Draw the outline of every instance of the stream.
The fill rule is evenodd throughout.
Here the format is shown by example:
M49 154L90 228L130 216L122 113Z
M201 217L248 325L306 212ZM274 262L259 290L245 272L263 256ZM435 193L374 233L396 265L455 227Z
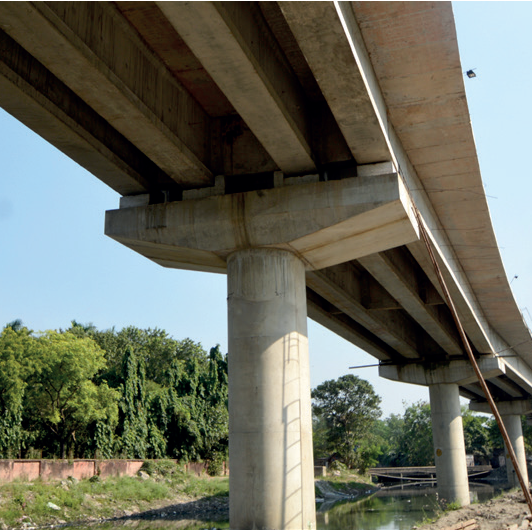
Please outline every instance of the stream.
M391 529L410 529L424 519L433 517L439 509L437 491L436 486L416 485L404 483L403 485L388 486L368 497L358 501L346 501L335 503L332 507L326 502L317 506L317 529L326 530L351 529L373 529L378 530ZM470 483L471 502L485 502L502 491L491 485L478 483Z
M326 501L317 503L317 530L357 529L374 530L411 529L426 518L434 517L439 509L437 488L428 484L395 483L356 501L334 498L334 491L329 492ZM100 522L85 522L75 525L56 526L56 529L206 529L229 529L228 521L187 520L175 517L170 509L167 513L161 512L156 516L148 517L139 515ZM501 492L500 488L487 484L470 482L470 494L472 502L485 502Z

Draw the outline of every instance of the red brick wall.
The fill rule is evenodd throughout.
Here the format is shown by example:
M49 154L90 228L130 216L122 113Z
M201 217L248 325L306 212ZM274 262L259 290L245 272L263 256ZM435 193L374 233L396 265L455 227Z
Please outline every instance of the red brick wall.
M102 477L127 475L134 476L142 466L144 460L21 460L0 460L0 482L4 483L19 479L35 480L40 476L43 480L58 479L65 479L70 476L79 479L86 479L98 474Z

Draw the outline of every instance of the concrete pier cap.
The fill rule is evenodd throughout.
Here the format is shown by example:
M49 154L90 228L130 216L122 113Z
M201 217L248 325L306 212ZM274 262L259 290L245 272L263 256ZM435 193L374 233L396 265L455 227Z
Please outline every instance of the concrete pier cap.
M352 177L336 181L306 182L304 177L283 179L296 183L263 190L205 197L151 205L137 205L134 200L123 200L121 209L106 211L105 234L165 267L222 273L226 271L226 258L237 249L268 247L287 250L297 255L304 263L307 270L320 269L419 240L419 231L413 215L411 200L400 176L396 173L389 174Z

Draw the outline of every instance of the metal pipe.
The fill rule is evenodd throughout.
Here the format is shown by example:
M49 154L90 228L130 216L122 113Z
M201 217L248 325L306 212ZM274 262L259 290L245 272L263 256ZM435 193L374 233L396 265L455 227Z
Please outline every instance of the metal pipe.
M421 235L426 246L437 277L449 307L470 361L495 418L508 451L530 511L532 514L532 497L521 472L516 455L501 417L489 389L476 361L469 342L446 284L441 271L431 247L427 232L420 214L417 208L413 206L414 214L419 226Z

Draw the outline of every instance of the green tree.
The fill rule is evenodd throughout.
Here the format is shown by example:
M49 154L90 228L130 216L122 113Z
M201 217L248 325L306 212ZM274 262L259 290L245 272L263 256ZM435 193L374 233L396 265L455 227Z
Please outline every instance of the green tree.
M146 458L148 447L148 417L145 361L142 355L138 354L133 347L128 347L123 361L124 366L122 371L124 380L121 386L121 393L120 408L122 415L121 451L123 456L127 458Z
M324 419L327 424L329 448L334 449L340 456L342 461L350 468L364 466L361 455L357 450L368 435L375 422L381 416L380 404L381 400L370 383L353 375L345 375L335 380L327 380L312 391L313 411L315 415Z
M475 414L466 407L462 407L462 416L466 453L475 455L475 459L488 463L494 449L493 448L490 441L490 436L488 426L489 418L485 416Z
M24 440L24 436L22 424L23 402L28 379L34 368L31 359L28 355L34 339L31 335L31 331L22 326L22 322L18 320L6 325L0 336L0 458L13 458L20 454Z
M434 457L432 431L431 413L430 406L427 402L420 401L407 407L404 416L404 425L403 434L401 438L399 449L402 459L401 466L427 466L434 465Z
M26 396L26 409L34 427L38 425L44 426L52 436L50 443L57 444L59 455L64 458L75 445L77 432L84 432L89 424L106 419L112 423L117 417L117 405L118 393L103 383L98 386L91 380L97 372L102 369L105 363L104 352L89 338L79 338L70 333L61 333L49 331L34 340L30 355L35 362L34 370Z
M378 463L383 466L401 466L404 461L404 457L402 453L401 444L404 435L404 418L400 415L392 414L385 419L377 421L374 432L381 442L381 451Z

